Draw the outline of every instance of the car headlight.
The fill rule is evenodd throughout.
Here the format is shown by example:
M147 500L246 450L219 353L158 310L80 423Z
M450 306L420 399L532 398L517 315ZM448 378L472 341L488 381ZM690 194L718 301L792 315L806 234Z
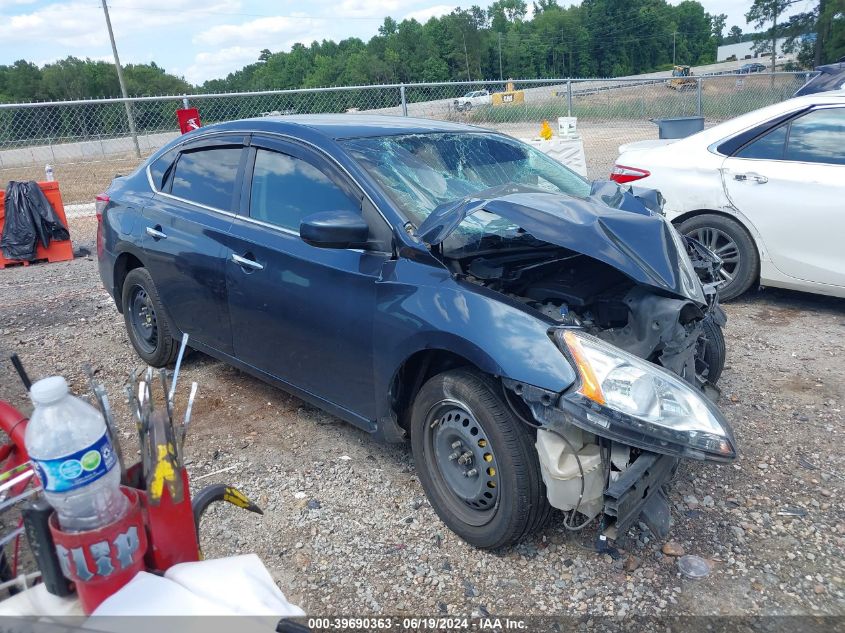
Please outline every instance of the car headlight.
M675 374L583 332L570 329L558 329L553 333L558 345L569 354L580 375L580 385L563 398L573 403L588 405L587 413L572 422L592 432L648 450L687 457L728 461L736 457L735 443L730 426L718 410L700 391Z

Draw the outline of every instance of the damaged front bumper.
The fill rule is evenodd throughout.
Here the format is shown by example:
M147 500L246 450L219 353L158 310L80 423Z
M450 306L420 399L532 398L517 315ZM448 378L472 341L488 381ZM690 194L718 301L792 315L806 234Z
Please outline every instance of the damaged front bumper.
M643 433L621 415L590 402L580 400L577 394L558 394L510 380L504 380L504 386L520 396L538 425L537 450L549 501L555 507L564 511L577 512L591 518L601 515L602 534L612 539L622 535L640 520L659 538L665 537L669 531L670 511L664 488L674 475L681 457L707 459L712 457L680 444L667 436L663 442L655 440L653 435Z
M670 510L663 488L664 484L668 483L676 471L679 460L671 456L644 452L614 481L609 484L604 492L604 513L613 521L605 534L612 539L625 532L638 520L642 520L659 540L668 534L670 522Z
M600 466L601 472L588 472L584 474L586 486L578 489L579 495L575 497L573 484L568 485L569 498L560 492L559 472L553 473L545 466L550 460L544 458L538 438L542 473L552 505L564 511L577 511L589 517L604 514L603 533L614 540L639 521L645 522L657 538L664 538L668 532L670 521L669 507L663 488L672 478L679 462L678 456L643 450L630 451L630 445L604 440L609 449L606 457L607 463ZM573 422L573 416L560 408L538 404L531 408L543 431L572 438L574 430L579 437L587 435ZM614 444L628 455L636 453L634 459L624 458L620 464L615 458ZM575 459L582 459L592 444L575 445ZM590 485L591 477L600 477L600 488ZM600 494L589 494L592 488L595 492ZM579 493L585 490L586 496Z

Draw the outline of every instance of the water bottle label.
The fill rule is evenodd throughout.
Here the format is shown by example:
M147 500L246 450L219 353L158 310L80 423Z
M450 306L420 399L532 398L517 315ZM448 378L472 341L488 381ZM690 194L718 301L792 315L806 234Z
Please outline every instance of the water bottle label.
M110 471L118 460L105 430L103 435L89 447L62 457L45 460L32 460L44 488L47 492L67 492L87 485L95 481Z

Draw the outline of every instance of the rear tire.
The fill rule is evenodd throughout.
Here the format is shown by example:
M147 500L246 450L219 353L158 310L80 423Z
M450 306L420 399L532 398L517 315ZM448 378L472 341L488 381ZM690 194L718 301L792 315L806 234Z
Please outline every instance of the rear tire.
M436 375L424 384L414 402L411 414L411 442L420 481L434 510L448 527L466 541L480 548L495 549L514 544L546 523L551 511L542 479L533 430L516 418L500 396L500 387L489 377L471 369L461 368ZM463 462L458 457L471 456Z
M135 268L128 273L124 281L122 291L122 305L125 324L130 341L139 357L152 367L160 368L172 364L178 353L179 345L172 335L172 330L166 318L163 306L153 280L146 268Z
M718 288L720 300L728 301L737 297L750 288L759 278L759 256L755 243L745 228L735 220L721 215L708 213L689 218L678 225L678 230L683 234L697 240L726 261L720 274L727 281Z

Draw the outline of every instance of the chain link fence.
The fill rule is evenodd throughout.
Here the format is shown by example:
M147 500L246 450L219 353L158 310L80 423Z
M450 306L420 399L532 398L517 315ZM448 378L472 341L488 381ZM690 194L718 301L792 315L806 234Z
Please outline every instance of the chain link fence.
M606 178L623 143L658 138L657 118L702 115L707 126L788 98L809 79L807 73L762 73L747 75L728 74L683 78L586 79L534 80L410 84L218 94L18 104L0 104L0 181L43 179L46 164L52 165L66 203L90 202L118 174L129 173L144 158L179 134L175 111L186 100L199 109L203 125L249 117L320 113L363 113L421 117L461 122L497 130L525 140L536 137L544 120L556 127L557 117L575 116L584 144L589 177ZM465 96L483 90L489 94Z

